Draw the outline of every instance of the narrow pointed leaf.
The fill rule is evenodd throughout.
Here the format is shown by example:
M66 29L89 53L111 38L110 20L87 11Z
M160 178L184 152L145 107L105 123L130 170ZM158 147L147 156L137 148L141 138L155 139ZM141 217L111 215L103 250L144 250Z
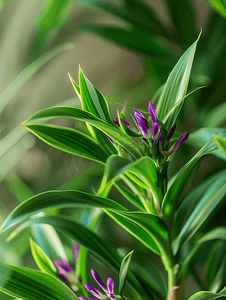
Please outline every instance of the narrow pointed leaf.
M173 114L169 117L165 123L165 118L176 103L182 99L186 94L192 65L196 49L197 44L199 37L186 51L179 60L170 74L164 87L159 100L157 108L158 117L164 124L167 130L169 130L175 122L179 111L181 110L183 102L175 109Z
M221 300L226 299L226 296L216 293L206 292L207 291L204 291L196 293L190 297L189 298L188 300L213 300L220 299L218 300L223 299Z
M215 134L213 136L216 142L217 146L219 149L220 150L226 155L226 139L224 139L220 137Z
M122 293L126 282L126 279L130 263L132 257L133 251L132 251L126 255L123 259L120 267L119 276L119 293L122 297Z
M18 297L25 300L63 300L74 300L78 299L76 295L72 292L68 286L58 279L51 275L27 268L14 266L6 264L0 263L0 290L13 296Z
M196 154L182 169L179 173L175 175L173 179L171 180L171 184L166 194L165 195L162 206L162 209L164 217L168 222L171 222L173 213L180 205L183 198L179 197L178 199L178 195L182 192L180 184L182 184L182 189L183 187L184 183L186 188L187 186L187 180L190 176L192 171L193 171L194 166L198 166L200 158L208 154L214 153L217 149L215 140L213 138L207 142ZM226 129L223 134L226 135ZM193 176L191 176L192 180Z
M181 245L191 238L211 214L224 197L226 195L225 170L214 176L201 185L185 199L185 203L191 203L193 210L189 209L189 212L182 213L183 216L185 213L185 220L183 220L184 225L183 227L179 224L179 220L182 216L178 214L175 223L181 230L177 235L177 239L179 239ZM182 211L182 207L180 211Z
M95 207L112 208L121 210L125 210L125 208L119 204L114 201L109 199L96 196L86 193L78 191L49 191L37 195L27 200L15 208L7 218L1 227L3 229L16 224L21 221L34 214L40 211L44 210L48 208L55 208L78 207Z
M86 135L80 132L73 129L62 127L55 126L51 125L35 124L27 124L26 128L38 137L48 144L56 148L66 152L96 161L100 163L104 163L108 156L107 154L100 145L96 143L93 139Z
M49 51L38 58L26 67L16 78L3 92L0 96L0 112L3 110L8 103L25 83L29 80L31 76L35 74L38 70L57 55L62 52L66 50L69 50L73 48L73 44L62 44Z
M128 213L112 211L105 210L105 212L119 223L127 230L135 236L137 237L132 231L129 223L133 223L147 232L156 244L159 249L163 256L165 254L164 253L168 251L168 234L167 229L165 224L160 218L155 215L149 213L139 212L128 212ZM138 236L138 240L142 241L142 238ZM125 224L124 221L128 221Z
M220 138L225 139L226 137L226 129L222 128L203 128L194 132L189 135L189 140L188 138L187 143L189 143L194 146L198 148L202 147L212 138L214 133ZM212 153L212 154L224 160L226 160L226 155L217 148L216 147Z
M41 271L48 273L52 275L55 275L57 270L52 262L42 249L31 239L30 240L30 245L33 257L37 265Z
M167 51L165 46L153 36L151 34L134 27L129 28L125 28L113 26L99 25L83 25L82 28L87 31L98 35L116 43L123 47L125 47L136 52L139 52L143 54L156 57L170 57L171 55L169 51Z
M90 113L77 108L71 107L53 107L46 109L42 110L36 113L28 119L23 123L26 127L28 124L28 122L40 119L51 118L55 118L62 117L75 119L80 120L86 122L95 127L99 129L106 134L110 136L113 140L126 149L126 150L137 158L141 157L140 156L139 148L136 142L132 141L134 140L128 136L113 125L107 123Z
M182 274L182 278L184 278L189 267L189 266L192 262L193 258L194 258L196 253L203 243L214 240L221 240L226 241L226 227L217 227L204 235L203 237L196 241L196 242L186 259L183 263L181 274Z

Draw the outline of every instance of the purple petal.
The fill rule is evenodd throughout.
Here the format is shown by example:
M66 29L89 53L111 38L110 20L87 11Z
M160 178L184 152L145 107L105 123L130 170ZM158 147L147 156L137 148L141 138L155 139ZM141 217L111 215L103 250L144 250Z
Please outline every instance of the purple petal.
M154 122L156 123L153 123L153 132L152 130L153 139L156 139L158 137L158 133L160 128L160 124L158 122Z
M84 284L84 286L90 294L91 294L98 298L102 297L103 295L101 292L94 287L88 284Z
M68 260L62 259L60 260L62 261L58 260L54 260L53 262L58 269L61 273L70 273L72 270L73 272L73 270L67 261Z
M161 133L159 139L159 143L163 144L163 133Z
M113 145L114 143L114 141L107 135L106 135L109 140Z
M70 280L63 274L59 272L58 273L58 274L61 278L62 279L67 282L70 283Z
M149 112L151 117L152 123L156 123L157 119L156 110L155 106L149 101Z
M107 288L109 293L113 293L114 291L114 283L113 279L109 277L107 280Z
M79 244L78 243L74 243L73 251L74 257L75 262L77 262L78 257L79 253Z
M146 138L149 138L150 136L151 130L150 132L150 127L147 121L143 115L138 111L134 109L133 112L134 110L134 115L137 121L137 124L140 131L145 137L146 135Z
M121 118L121 121L128 127L132 125L128 122L128 121ZM119 119L117 118L115 118L115 122L118 126L119 124Z
M173 148L173 150L177 150L182 144L183 143L188 139L190 131L185 132L179 139L178 139Z
M167 157L171 155L172 154L172 150L170 151L162 151L163 156Z
M175 123L170 130L167 136L166 141L169 141L173 135L176 129L176 123Z
M80 300L96 300L96 298L92 298L82 297L77 298ZM104 300L104 299L103 298L103 300Z
M114 300L118 298L114 295L110 293L106 293L106 294L108 298Z
M99 286L105 291L107 291L106 287L99 275L95 270L91 269L91 273L94 279Z

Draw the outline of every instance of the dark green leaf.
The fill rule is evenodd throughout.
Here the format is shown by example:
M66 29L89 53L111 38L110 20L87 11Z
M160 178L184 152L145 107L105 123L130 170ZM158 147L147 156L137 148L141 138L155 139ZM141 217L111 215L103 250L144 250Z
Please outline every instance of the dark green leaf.
M100 163L104 163L108 156L101 146L95 142L92 138L76 130L68 128L55 126L51 125L35 124L27 124L26 128L45 142L54 147L63 151L89 159L96 161Z
M28 122L40 119L49 118L55 118L62 117L75 119L80 120L86 122L95 127L99 129L103 132L111 137L115 141L138 159L140 157L139 148L137 144L132 139L117 128L113 125L107 123L90 113L77 108L71 107L53 107L51 108L45 109L38 112L25 121L23 124L27 126Z
M224 197L226 193L226 184L225 182L226 172L225 170L213 176L193 191L184 201L182 205L177 214L175 222L174 231L173 235L181 245L193 236L195 233L209 216L216 207Z
M19 297L25 300L74 300L78 299L76 295L71 291L69 287L58 279L51 275L27 268L21 267L13 266L6 264L0 263L0 290L13 296Z
M83 25L82 28L90 32L101 36L122 46L134 51L151 56L162 57L170 57L169 51L167 51L165 46L153 36L143 31L133 27L126 29L121 27L101 25Z
M15 208L7 218L1 227L1 230L10 226L14 225L32 215L38 212L48 208L54 208L77 207L89 207L112 208L122 210L126 210L124 207L114 201L109 199L96 196L86 193L78 191L49 191L37 195L27 200Z
M126 279L130 263L132 257L133 251L132 251L126 255L123 259L120 267L119 276L119 293L122 297L122 293L126 282Z

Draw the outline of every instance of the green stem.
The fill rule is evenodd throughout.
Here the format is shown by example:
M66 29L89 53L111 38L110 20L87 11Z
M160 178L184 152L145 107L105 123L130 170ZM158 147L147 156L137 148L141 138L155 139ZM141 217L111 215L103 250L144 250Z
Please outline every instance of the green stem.
M170 291L176 284L176 277L174 272L174 268L170 268L169 270L168 268L168 291Z

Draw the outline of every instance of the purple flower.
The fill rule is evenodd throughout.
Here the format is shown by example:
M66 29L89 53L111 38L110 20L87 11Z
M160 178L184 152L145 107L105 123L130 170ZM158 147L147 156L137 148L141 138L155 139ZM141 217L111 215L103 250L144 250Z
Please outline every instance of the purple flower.
M152 125L152 129L153 127L152 133L153 139L155 139L156 140L158 136L159 128L160 130L160 125L157 121L157 117L156 110L155 106L149 101L149 112L151 117Z
M178 139L173 148L173 150L176 150L188 139L190 131L185 132L179 139Z
M176 123L175 123L170 130L167 136L166 141L169 141L173 135L176 129Z
M142 114L138 111L134 109L133 108L134 114L135 119L136 117L138 127L140 131L146 138L150 138L151 134L150 126L149 126L148 122Z
M132 126L131 125L128 121L121 118L121 121L128 127ZM119 127L119 120L116 116L115 121L115 122Z
M96 297L97 298L94 298L80 297L77 299L82 300L93 300L98 299L105 300L107 295L108 299L114 300L118 298L114 295L114 283L113 279L109 277L107 280L107 287L106 287L101 278L97 272L93 270L91 270L91 273L93 277L96 282L102 289L105 293L105 295L97 289L94 287L88 284L84 284L85 287L89 293Z
M66 259L62 259L62 258L59 260L54 260L53 262L57 268L58 270L58 274L62 279L70 284L76 284L78 283L80 278L77 278L73 269L70 265ZM75 262L77 262L79 251L79 247L78 243L74 243L73 253ZM73 288L75 288L74 285Z

